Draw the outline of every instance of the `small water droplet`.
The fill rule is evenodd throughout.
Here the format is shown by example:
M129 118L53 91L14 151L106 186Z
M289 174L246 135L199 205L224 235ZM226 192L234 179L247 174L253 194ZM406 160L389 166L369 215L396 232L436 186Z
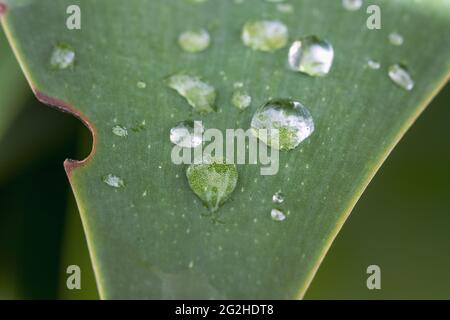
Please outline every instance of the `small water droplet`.
M116 188L120 188L124 186L125 185L123 179L122 179L119 177L112 174L109 174L102 177L102 181L108 185L108 186Z
M286 46L288 39L288 29L286 25L279 21L273 20L264 20L258 21L247 22L242 29L242 33L241 37L244 44L249 47L255 50L265 51L268 52L277 50Z
M300 102L288 99L272 100L266 103L257 110L253 116L251 123L252 133L265 143L273 148L283 150L291 150L297 147L300 143L311 135L314 130L314 124L313 119L307 108L303 106ZM259 130L267 130L267 132Z
M294 8L292 4L286 3L278 3L276 7L279 12L284 13L292 13L294 12Z
M192 164L187 168L186 173L189 185L192 190L212 212L217 211L220 206L230 197L236 186L238 179L238 174L236 165L232 164L227 164L221 159L203 158L200 164Z
M412 90L414 86L414 82L411 77L406 67L400 64L395 64L389 67L389 71L388 73L391 80L399 86L408 91Z
M170 133L170 140L172 143L182 147L189 148L195 148L202 144L204 128L201 121L194 121L189 120L183 121L178 123L175 127L171 128Z
M128 132L126 128L122 126L118 125L114 125L116 126L113 126L112 131L116 136L122 137L126 137L128 134Z
M188 267L190 269L192 269L194 265L194 262L192 261L190 261Z
M137 84L136 84L139 89L145 89L147 85L144 81L138 81Z
M275 221L284 221L286 219L286 215L280 210L276 209L272 209L271 212L271 218Z
M367 61L367 65L370 66L368 67L375 70L380 69L381 65L380 62L377 61L372 59L370 59Z
M200 113L208 113L216 110L215 104L216 96L216 92L215 88L207 83L202 81L199 77L182 74L177 74L170 77L167 81L167 85L171 88L175 90L188 101L188 102L194 109L196 111Z
M280 191L276 192L272 197L272 202L278 204L280 204L284 202L284 194Z
M301 72L313 76L324 76L328 74L332 66L334 55L334 51L332 46L328 41L320 39L315 36L308 36L294 42L289 49L288 60L289 66L291 70Z
M241 110L243 110L249 107L251 103L252 99L250 95L249 95L245 92L240 90L236 90L233 94L232 99L232 104L237 108Z
M50 62L51 67L57 69L65 69L74 65L75 59L75 53L71 46L70 46L66 44L60 43L55 46L51 55Z
M388 39L389 37L389 42L393 45L397 46L401 46L403 44L404 40L403 36L400 34L396 32L392 32L391 34L390 32Z
M179 44L182 49L188 52L194 53L204 51L209 47L210 43L210 36L208 32L203 29L198 30L192 30L181 33L178 39Z
M362 6L363 2L362 0L342 0L342 4L344 8L345 9L349 11L355 11L359 10Z

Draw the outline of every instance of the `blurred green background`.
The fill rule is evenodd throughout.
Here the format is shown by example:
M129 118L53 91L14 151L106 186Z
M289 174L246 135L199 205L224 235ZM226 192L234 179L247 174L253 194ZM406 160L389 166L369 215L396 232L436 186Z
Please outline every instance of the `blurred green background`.
M446 86L396 148L371 183L333 244L307 294L305 299L450 299L450 293L450 167L450 125L450 85ZM63 166L65 158L83 159L89 152L91 141L90 133L75 118L42 105L34 98L2 34L0 38L0 250L0 299L94 299L98 297L79 216ZM66 290L66 267L74 264L80 266L82 271L82 290ZM373 264L380 265L382 289L370 291L366 287L366 267Z

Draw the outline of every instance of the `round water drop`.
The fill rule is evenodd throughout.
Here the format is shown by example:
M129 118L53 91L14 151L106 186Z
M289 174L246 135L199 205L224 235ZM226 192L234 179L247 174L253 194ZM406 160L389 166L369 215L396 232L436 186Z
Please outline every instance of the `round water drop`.
M273 20L263 20L261 21L252 21L245 24L243 28L241 37L244 44L249 47L255 50L265 51L268 52L277 50L286 46L288 39L288 29L286 25L279 21Z
M232 193L235 189L238 179L238 174L236 165L232 164L227 164L221 159L207 158L203 158L199 164L192 164L187 168L186 173L189 185L192 190L202 201L209 210L213 212L217 211L221 205L227 201Z
M252 99L250 95L249 95L245 92L238 90L234 92L232 98L232 104L237 108L241 110L243 110L249 107L251 103Z
M203 140L203 136L204 128L201 121L193 121L187 120L189 121L184 121L180 122L174 127L170 131L170 140L172 143L182 147L189 148L194 148L202 144Z
M265 143L273 148L281 150L291 150L297 147L303 141L311 135L314 130L314 124L312 116L307 109L299 102L288 99L278 99L269 101L258 109L253 116L251 123L251 130L254 135Z
M374 70L376 70L380 69L381 65L380 62L377 61L372 59L369 59L367 62L368 67Z
M362 0L342 0L342 4L344 8L345 9L349 11L355 11L359 10L362 6L363 2Z
M302 72L311 76L324 76L328 74L332 66L334 55L334 51L332 46L328 41L320 39L315 36L308 36L292 43L290 48L288 58L289 67L294 71Z
M388 39L389 37L389 42L393 45L397 46L401 46L402 45L404 41L403 36L396 32L392 32L394 33L390 33Z
M120 137L126 137L128 134L128 132L126 128L122 126L118 125L116 125L112 128L112 132L116 135Z
M73 49L69 45L61 43L60 43L55 46L51 55L50 62L51 67L57 69L65 69L74 65L75 59L75 53Z
M284 194L280 191L276 192L272 197L272 202L276 204L280 204L284 202Z
M271 212L271 218L275 221L284 221L286 219L286 215L280 210L276 209L272 209Z
M138 81L136 85L139 89L145 89L147 85L144 81Z
M391 66L390 65L388 73L391 80L396 84L404 89L408 91L411 91L414 87L414 82L406 67L400 64L396 64Z
M203 29L195 31L186 31L180 34L178 41L179 44L182 49L188 52L194 53L204 51L209 47L210 43L210 36L208 32Z
M112 174L109 174L102 177L102 181L108 185L109 186L115 188L120 188L124 186L125 185L123 179L122 179L119 177Z
M207 83L202 81L199 77L194 76L185 74L178 74L170 76L167 81L167 85L171 88L175 90L188 101L188 102L194 109L196 111L200 113L208 113L216 110L215 109L216 91L214 87Z

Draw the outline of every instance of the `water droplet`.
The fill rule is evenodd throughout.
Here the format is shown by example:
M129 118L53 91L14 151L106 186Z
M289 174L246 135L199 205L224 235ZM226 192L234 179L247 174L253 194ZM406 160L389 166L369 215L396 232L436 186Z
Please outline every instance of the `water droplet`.
M122 179L119 177L112 174L109 174L102 177L102 181L108 185L108 186L116 188L120 188L124 186L125 185L123 179Z
M138 81L137 84L136 84L139 89L145 89L147 85L144 81Z
M389 42L393 45L397 46L401 46L402 45L404 41L403 36L396 32L392 32L391 34L390 32L388 39L389 37Z
M114 134L120 137L126 137L128 134L128 132L126 128L122 126L118 125L114 125L116 126L113 126L112 131Z
M75 59L75 53L71 46L67 45L68 44L59 43L54 47L50 60L50 64L52 68L59 69L65 69L74 65Z
M251 103L252 99L250 95L249 96L246 92L239 90L238 90L234 92L232 98L232 102L235 107L241 110L243 110L249 107Z
M176 91L187 100L190 105L194 108L194 110L200 113L208 113L216 110L215 105L216 95L216 91L214 87L205 82L201 81L199 77L182 74L177 74L170 77L167 81L168 86Z
M328 74L332 66L334 55L334 51L332 46L327 40L322 40L315 36L308 36L292 43L290 48L288 58L289 67L294 71L302 72L311 76L324 76Z
M372 59L370 59L367 61L367 65L370 66L368 67L375 70L380 69L381 65L380 62L377 61Z
M288 39L288 29L286 25L279 21L273 20L263 20L261 21L256 21L248 22L244 25L241 38L244 44L249 47L255 50L266 51L268 52L277 50L286 46Z
M194 53L204 51L209 47L210 43L210 36L208 32L203 29L199 29L201 30L196 30L186 31L180 34L178 41L179 44L182 49L188 52Z
M389 67L389 71L388 73L391 80L399 86L408 91L412 90L414 86L414 82L411 77L406 67L400 64L396 64Z
M271 212L271 218L275 221L284 221L286 219L286 215L280 210L276 209L272 209Z
M308 110L299 102L287 99L272 100L266 103L257 110L253 116L251 123L252 133L265 143L273 148L283 150L291 150L297 147L300 143L311 135L314 130L314 124L313 119ZM261 131L263 129L267 130L267 132Z
M276 192L272 197L272 199L273 203L280 204L284 202L284 194L280 191Z
M342 4L344 8L345 9L349 11L356 11L360 9L363 3L363 1L361 0L342 0Z
M238 174L236 165L232 164L226 164L222 159L204 158L200 164L192 164L187 168L186 173L189 185L192 190L212 212L216 211L230 196L235 189L238 179Z
M170 131L170 140L172 143L182 147L189 148L194 148L202 144L202 140L203 136L204 128L201 121L194 121L189 120L180 122L174 127Z

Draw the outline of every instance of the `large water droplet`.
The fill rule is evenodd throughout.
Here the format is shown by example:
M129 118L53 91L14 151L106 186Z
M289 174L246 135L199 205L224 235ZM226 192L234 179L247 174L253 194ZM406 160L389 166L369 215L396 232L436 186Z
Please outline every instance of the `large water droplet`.
M172 143L182 147L189 148L195 148L201 144L202 144L202 140L203 136L204 128L201 121L194 121L188 120L180 122L174 127L170 131L170 140Z
M241 37L244 44L249 47L255 50L266 51L274 51L283 47L286 46L288 39L288 29L286 25L279 21L273 20L263 20L261 21L254 21L246 23L243 28Z
M114 127L113 125L112 131L114 134L120 137L124 137L128 135L128 132L126 128L124 127L119 125L115 125Z
M203 29L193 31L186 31L180 34L178 41L179 44L182 49L188 52L194 53L203 51L209 47L210 43L210 36L208 32Z
M271 218L276 221L284 221L286 219L286 215L280 210L276 209L272 209L271 212Z
M361 0L342 0L342 4L345 9L349 11L356 11L360 9L363 3L363 1Z
M276 204L280 204L284 202L284 194L280 191L276 192L272 197L272 202Z
M391 34L390 32L388 39L389 37L389 41L392 45L401 46L403 44L404 40L402 35L396 32L392 32Z
M75 57L75 53L71 46L67 45L68 44L59 43L54 47L50 60L50 64L52 68L59 69L65 69L74 65Z
M304 73L313 76L324 76L328 74L332 66L334 55L334 51L332 46L328 41L320 39L315 36L307 36L293 43L290 48L288 58L289 65L292 70Z
M391 80L399 86L408 91L412 90L414 86L414 82L406 67L400 64L396 64L389 67L389 71L388 73Z
M124 186L125 185L123 179L119 177L112 174L109 174L102 177L102 181L108 185L108 186L116 188L120 188Z
M252 99L250 95L249 95L245 92L240 90L236 90L233 94L232 98L232 102L235 107L241 110L243 110L249 107L251 103Z
M251 123L252 133L268 145L276 149L285 150L290 150L296 148L300 143L311 135L314 130L314 124L313 119L308 110L299 102L287 99L279 99L269 101L258 109L253 116Z
M192 164L187 168L186 173L189 185L192 190L212 212L216 211L230 196L235 189L238 179L238 174L236 166L233 164L226 164L224 160L208 158L209 159L203 159L200 164Z
M189 104L193 107L195 111L202 113L208 113L215 110L216 91L214 87L209 84L205 82L201 81L199 77L183 74L177 74L170 77L167 81L168 86L176 91L187 100Z

